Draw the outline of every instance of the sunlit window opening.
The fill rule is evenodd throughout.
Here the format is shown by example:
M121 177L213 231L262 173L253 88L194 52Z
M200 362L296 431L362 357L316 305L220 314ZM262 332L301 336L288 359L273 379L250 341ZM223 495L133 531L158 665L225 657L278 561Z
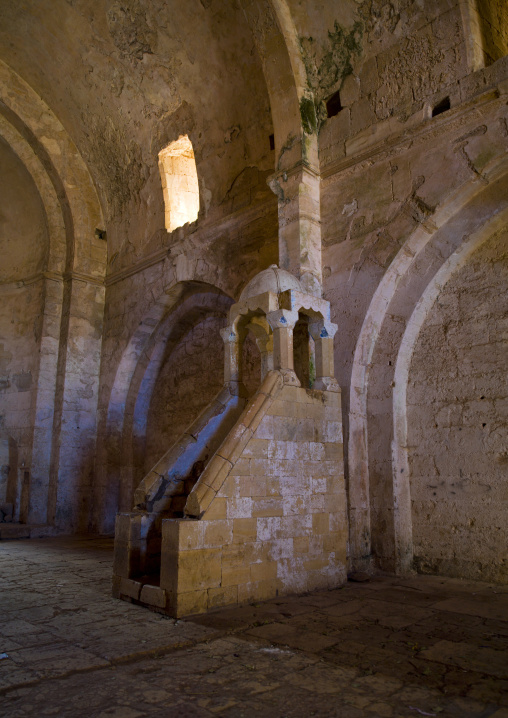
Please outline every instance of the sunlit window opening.
M199 187L193 148L190 139L185 134L159 152L159 162L165 205L165 226L169 233L173 230L197 219L199 210Z

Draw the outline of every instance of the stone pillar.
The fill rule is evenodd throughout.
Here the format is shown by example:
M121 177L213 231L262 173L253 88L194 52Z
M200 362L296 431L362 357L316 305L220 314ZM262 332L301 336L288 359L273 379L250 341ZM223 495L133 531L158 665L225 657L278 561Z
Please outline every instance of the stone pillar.
M301 386L294 370L293 339L293 329L299 317L298 312L283 309L271 312L266 316L273 332L274 349L273 354L273 369L280 370L284 377L284 383L296 386Z
M242 331L233 325L230 325L221 330L221 334L224 344L224 382L229 385L232 394L244 396L245 392L242 381L243 372L242 371L242 348L245 335L245 330Z
M51 460L53 441L55 402L58 370L58 360L64 288L63 279L48 273L45 278L43 323L40 350L38 378L35 404L31 467L30 523L46 524L48 520L48 505L50 488ZM51 515L50 522L55 518Z
M87 531L90 513L97 430L97 412L102 330L105 294L104 283L91 277L71 276L65 280L59 354L59 365L55 393L55 424L49 488L47 521L64 530ZM34 522L33 511L28 520Z
M278 197L279 233L279 266L299 278L304 292L321 298L322 288L320 198L320 177L318 172L307 165L300 163L294 167L271 177L268 184Z
M321 320L310 324L309 329L315 343L315 351L316 379L313 385L313 389L339 392L339 386L334 376L334 349L333 344L334 336L337 330L337 325L327 321Z

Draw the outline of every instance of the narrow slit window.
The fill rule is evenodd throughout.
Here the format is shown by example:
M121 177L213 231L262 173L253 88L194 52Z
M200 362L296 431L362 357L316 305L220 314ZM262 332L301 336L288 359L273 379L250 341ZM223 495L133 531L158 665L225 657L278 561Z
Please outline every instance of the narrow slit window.
M199 209L199 186L193 148L190 140L186 134L159 152L159 162L165 207L165 224L167 231L171 232L189 222L197 220Z

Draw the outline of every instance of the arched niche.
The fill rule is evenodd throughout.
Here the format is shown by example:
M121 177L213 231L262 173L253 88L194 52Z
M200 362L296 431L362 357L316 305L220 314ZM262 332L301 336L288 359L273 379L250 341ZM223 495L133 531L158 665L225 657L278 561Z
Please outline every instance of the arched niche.
M40 269L34 286L39 281L43 297L37 357L36 389L30 409L29 442L24 456L18 451L24 488L28 483L27 519L30 523L55 525L68 531L84 529L88 526L95 461L96 426L101 337L97 329L102 325L104 304L104 278L106 266L106 244L94 230L104 228L100 203L88 170L78 149L52 110L30 86L6 64L0 60L0 86L2 97L0 104L0 134L20 159L31 176L43 203L49 247L45 251L45 260L36 262ZM13 409L13 417L19 408L20 401Z
M220 332L226 322L225 315L215 311L209 311L198 316L187 315L182 317L180 326L176 326L171 342L167 343L158 374L153 384L146 420L146 446L144 458L144 474L148 472L168 449L209 404L223 385L223 359L224 350Z
M404 478L411 500L410 504L414 563L418 571L502 583L508 583L508 567L500 546L506 545L506 469L508 465L508 344L504 327L508 313L508 266L506 259L508 209L466 239L460 250L450 257L427 288L410 320L403 338L395 373L394 408L394 474Z
M147 431L152 431L153 446L157 447L156 432L148 429L149 422L154 420L156 414L150 415L157 382L161 385L171 380L172 365L185 347L185 337L209 317L222 324L232 301L224 292L210 284L193 279L170 284L162 295L157 297L128 342L116 367L115 377L108 400L102 438L99 448L103 469L97 489L97 509L95 520L102 530L111 530L116 512L131 509L134 490L144 476L146 463ZM167 433L165 442L171 442L171 424L177 430L185 430L186 426L179 426L186 418L171 417L164 429ZM201 401L198 374L187 388ZM218 331L219 353L220 377L222 386L223 348ZM198 355L206 372L208 353L205 345ZM164 454L169 445L160 446L160 455ZM178 367L185 366L185 362L177 360Z
M0 225L2 260L0 264L0 422L5 456L2 460L2 476L0 480L0 504L7 504L14 521L27 522L29 510L29 487L25 478L25 472L30 477L32 440L34 427L33 407L36 401L44 307L44 284L43 273L47 266L49 247L49 238L44 205L32 176L12 148L0 136Z
M407 447L405 435L405 376L403 368L411 356L415 326L414 321L430 286L442 286L438 273L456 256L460 256L469 238L483 232L483 228L505 216L507 206L506 193L507 169L506 158L493 160L485 174L488 181L484 183L473 181L461 187L433 215L434 231L430 232L421 227L417 228L394 259L374 295L365 318L355 353L351 383L350 406L349 467L350 537L353 565L360 568L372 561L385 570L403 573L413 568L413 547L411 509L411 494L405 457ZM436 450L445 450L444 438L441 448Z

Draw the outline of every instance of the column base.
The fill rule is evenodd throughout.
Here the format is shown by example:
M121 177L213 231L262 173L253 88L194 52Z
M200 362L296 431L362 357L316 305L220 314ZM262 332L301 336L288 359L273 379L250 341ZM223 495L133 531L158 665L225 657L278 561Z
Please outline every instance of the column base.
M319 377L313 384L312 388L318 390L340 393L340 387L337 381L334 377Z
M285 385L300 387L301 384L294 370L286 369L279 369L279 370L283 377L283 381Z

